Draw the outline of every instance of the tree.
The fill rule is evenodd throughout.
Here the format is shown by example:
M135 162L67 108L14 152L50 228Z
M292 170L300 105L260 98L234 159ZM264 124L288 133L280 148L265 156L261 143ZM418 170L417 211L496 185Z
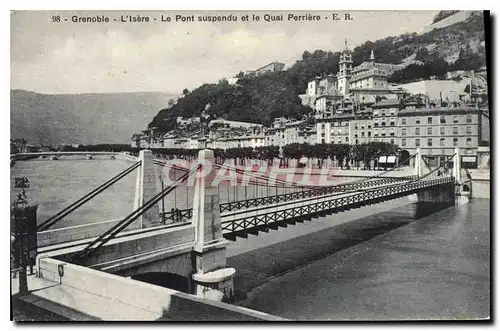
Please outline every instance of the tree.
M182 95L185 95L189 94L189 90L186 88L185 88L182 93L184 94Z

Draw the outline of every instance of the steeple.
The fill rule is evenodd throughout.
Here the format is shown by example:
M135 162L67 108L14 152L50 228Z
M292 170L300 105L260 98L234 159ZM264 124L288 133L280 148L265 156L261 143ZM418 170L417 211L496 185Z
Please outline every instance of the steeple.
M372 49L370 57L370 60L373 64L375 62L375 58L373 49Z

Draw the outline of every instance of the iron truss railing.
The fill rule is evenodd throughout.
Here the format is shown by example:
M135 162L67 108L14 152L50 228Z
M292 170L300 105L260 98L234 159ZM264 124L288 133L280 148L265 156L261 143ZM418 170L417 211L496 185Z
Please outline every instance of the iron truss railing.
M167 220L171 220L173 223L184 222L188 221L192 218L193 212L192 208L188 209L178 209L176 210L163 213L159 215L163 217L163 223L167 223Z
M233 239L232 234L240 232L246 232L253 233L259 230L266 231L266 228L274 228L281 222L300 222L304 220L339 212L405 196L433 187L448 186L450 190L454 190L454 177L442 177L440 178L423 181L415 181L387 187L375 188L347 196L343 196L301 206L291 207L291 208L254 215L247 215L243 212L235 214L241 214L241 218L236 220L222 221L222 229L226 238Z
M303 191L297 191L290 193L254 198L243 200L229 202L220 204L220 212L228 212L241 209L268 205L297 200L330 194L331 193L352 191L375 186L406 181L415 180L417 176L405 176L403 177L390 177L378 179L376 180L342 184L334 186L328 186L305 190Z

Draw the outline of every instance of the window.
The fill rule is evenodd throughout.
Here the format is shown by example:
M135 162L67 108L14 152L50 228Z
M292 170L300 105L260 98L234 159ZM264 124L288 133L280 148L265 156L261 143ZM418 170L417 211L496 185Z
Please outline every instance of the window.
M420 135L420 128L415 128L415 135Z
M458 116L453 116L453 123L458 123Z
M325 143L325 139L321 139L321 143L324 144Z
M402 146L406 146L406 138L402 138L401 140L401 144Z
M445 127L440 127L440 135L445 135Z
M420 124L420 118L417 117L416 120L416 124Z
M458 134L458 127L454 126L456 127L453 127L453 134L456 135Z
M361 137L365 137L365 133L363 130L361 133Z
M395 126L395 122L391 121L390 124L390 126Z
M376 128L374 131L374 136L378 136L378 131Z
M427 120L428 124L432 124L432 117L428 117Z
M420 140L421 139L417 138L415 140L415 146L418 147L420 146Z
M458 138L453 138L453 146L458 146Z
M445 138L440 138L440 146L445 146Z
M386 122L382 121L384 122L381 122L381 126L386 126Z
M367 127L369 129L371 129L371 124L368 124Z
M375 122L374 125L374 127L378 127L378 122Z
M441 115L440 118L440 122L441 124L445 124L446 122L445 116L443 115Z
M394 139L390 139L390 144L394 144Z
M357 138L358 138L358 134L354 134L354 137Z
M357 138L355 141L356 146L358 143L359 145L359 140Z
M358 125L356 122L354 125L354 129L358 129Z
M432 138L428 138L427 142L427 146L432 147Z
M402 118L401 120L401 124L404 125L406 125L406 118Z
M472 138L468 137L466 140L466 146L469 147L472 145Z
M472 116L471 115L467 115L466 120L467 123L472 123Z
M472 134L472 127L468 126L466 128L466 133L468 134Z
M427 132L428 135L432 135L432 127L428 127Z
M368 133L368 137L371 137L371 131L368 131L367 135Z
M401 133L402 136L406 136L406 128L402 128Z
M340 144L341 144L341 140L338 140L337 143Z
M349 140L349 138L347 137L345 137L345 141L348 142Z

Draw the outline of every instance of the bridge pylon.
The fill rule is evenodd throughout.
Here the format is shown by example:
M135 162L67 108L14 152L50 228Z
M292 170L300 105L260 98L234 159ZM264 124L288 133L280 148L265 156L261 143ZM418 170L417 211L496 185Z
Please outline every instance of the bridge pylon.
M460 159L459 148L455 148L454 150L453 167L453 176L455 179L455 183L457 184L461 184L461 174Z
M154 197L158 193L157 190L155 170L153 160L153 155L151 150L140 150L138 160L142 162L137 172L136 188L134 202L134 210L135 210ZM137 221L140 222L140 227L143 228L151 227L160 225L161 223L159 212L159 205L156 204L141 215Z
M421 149L419 148L417 148L414 162L415 162L415 174L419 179L422 175L422 158Z
M195 285L194 293L198 296L208 298L221 300L223 296L230 299L233 295L233 278L236 270L232 268L227 268L226 249L228 242L222 235L220 209L218 189L214 182L217 175L217 170L215 167L215 159L213 151L205 148L198 153L198 165L200 166L196 173L194 198L193 203L193 214L192 221L195 228L194 251L194 268L195 272L192 277Z

